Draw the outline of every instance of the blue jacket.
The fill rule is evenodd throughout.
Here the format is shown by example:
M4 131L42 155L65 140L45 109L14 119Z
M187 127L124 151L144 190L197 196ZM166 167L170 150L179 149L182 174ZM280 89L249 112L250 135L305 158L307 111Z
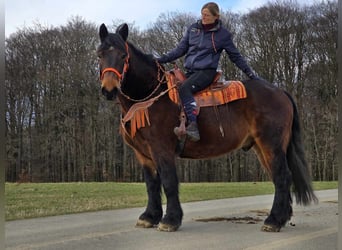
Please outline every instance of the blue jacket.
M175 49L172 50L158 59L160 63L172 62L180 57L185 55L185 60L184 65L187 70L191 71L205 69L217 69L221 53L224 49L226 51L231 61L241 70L247 75L251 77L255 75L232 41L232 35L227 29L222 26L221 20L218 20L217 25L213 28L207 31L204 30L200 20L197 22L192 24L187 30L185 34Z

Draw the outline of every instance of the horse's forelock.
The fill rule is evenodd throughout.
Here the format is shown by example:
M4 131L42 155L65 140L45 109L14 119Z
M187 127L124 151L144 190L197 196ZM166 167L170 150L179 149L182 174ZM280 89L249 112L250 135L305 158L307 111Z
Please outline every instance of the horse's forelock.
M125 50L125 43L122 38L118 35L116 34L110 33L99 46L98 48L98 52L100 50L107 50L112 46L121 50Z

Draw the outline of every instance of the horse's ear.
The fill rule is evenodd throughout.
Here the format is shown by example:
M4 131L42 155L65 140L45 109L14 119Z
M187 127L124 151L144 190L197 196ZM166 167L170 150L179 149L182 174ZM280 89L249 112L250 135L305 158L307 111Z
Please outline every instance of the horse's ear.
M106 24L102 24L100 27L99 34L101 42L103 42L108 35L108 31L106 26L104 25Z
M124 41L126 41L128 36L128 25L125 23L121 24L121 25L117 27L116 32L118 34L122 37Z

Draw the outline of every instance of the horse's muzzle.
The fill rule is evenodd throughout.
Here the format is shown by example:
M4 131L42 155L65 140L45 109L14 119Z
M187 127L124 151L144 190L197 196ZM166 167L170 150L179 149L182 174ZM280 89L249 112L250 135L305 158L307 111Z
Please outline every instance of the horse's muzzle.
M107 100L112 100L116 99L117 93L117 89L115 88L110 91L107 91L106 88L102 87L101 92L102 90L102 94L106 97Z

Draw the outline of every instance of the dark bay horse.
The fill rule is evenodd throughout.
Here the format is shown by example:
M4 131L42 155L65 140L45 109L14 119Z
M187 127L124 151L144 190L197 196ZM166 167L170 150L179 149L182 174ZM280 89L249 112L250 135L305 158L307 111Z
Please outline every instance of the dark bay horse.
M125 23L118 27L115 33L109 33L106 26L102 23L99 33L101 43L97 50L100 68L102 93L110 100L118 98L122 111L122 116L126 116L134 105L149 102L148 111L148 125L137 129L133 137L130 122L122 123L121 131L126 143L132 147L139 162L143 166L148 196L148 202L146 210L139 217L137 226L147 228L157 225L160 231L175 231L181 226L183 214L179 199L179 182L176 171L175 162L177 155L176 148L178 144L178 140L173 131L174 127L178 126L180 110L178 105L171 101L167 94L168 88L165 82L165 72L163 67L158 64L152 55L145 54L127 41L128 33L128 27ZM263 231L279 231L292 216L292 205L291 186L298 204L306 205L317 200L311 185L311 180L304 154L300 131L299 120L296 106L291 96L284 91L264 81L252 80L245 80L244 83L248 97L217 107L225 137L221 133L212 107L201 108L198 120L201 139L197 142L186 141L181 157L195 159L215 157L240 148L253 149L262 165L268 173L275 186L275 194L272 208L262 227ZM162 187L167 198L166 211L163 217L161 194Z

